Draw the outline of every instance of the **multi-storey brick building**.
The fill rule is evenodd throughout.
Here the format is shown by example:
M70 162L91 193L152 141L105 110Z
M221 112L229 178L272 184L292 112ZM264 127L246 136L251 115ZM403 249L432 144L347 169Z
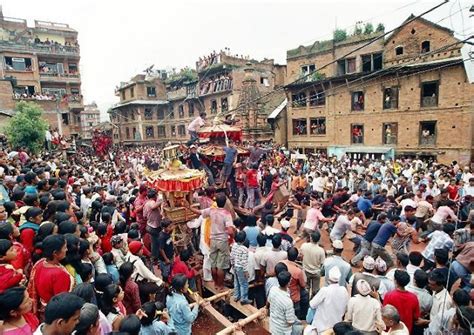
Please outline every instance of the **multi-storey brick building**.
M79 68L80 52L77 38L79 33L66 24L40 21L36 20L33 27L28 27L26 20L4 17L0 9L0 108L3 112L12 114L17 102L21 100L37 102L45 111L44 117L48 122L52 129L57 128L64 135L78 135L80 131L80 114L83 108L81 89L81 80Z
M367 45L377 35L357 35L337 43L333 41L317 42L312 46L298 48L287 52L288 67L287 94L289 99L288 122L288 144L290 148L298 148L305 152L324 150L339 157L345 153L357 158L364 156L373 157L415 156L419 155L432 156L445 163L455 160L465 163L471 161L473 144L474 87L467 79L461 52L462 43L454 37L452 31L421 18L416 19L412 16L406 20L404 25L384 39L380 38ZM311 76L298 80L299 76L313 72ZM342 59L338 59L354 50L356 51ZM318 71L322 66L332 63Z
M164 142L163 124L168 115L168 104L165 85L159 77L141 74L135 76L128 82L123 82L115 91L120 100L110 111L110 116L112 124L114 125L113 136L115 142L125 144Z
M81 137L85 140L91 140L93 135L93 129L100 124L100 111L96 103L94 102L86 105L85 104L84 109L80 115Z
M121 101L111 110L111 119L114 126L114 141L126 144L185 142L189 137L186 126L202 112L208 113L208 123L212 124L216 118L222 121L226 114L232 114L244 131L244 137L248 139L264 140L275 139L284 141L287 126L283 126L285 104L272 117L269 123L267 119L273 111L282 105L286 97L282 94L273 94L265 96L276 88L283 85L286 67L273 64L272 59L259 62L229 55L222 52L211 56L205 61L201 59L196 65L196 71L187 68L166 78L157 76L138 75L129 82L121 85L116 91ZM140 96L139 91L145 95ZM147 94L153 92L152 96Z

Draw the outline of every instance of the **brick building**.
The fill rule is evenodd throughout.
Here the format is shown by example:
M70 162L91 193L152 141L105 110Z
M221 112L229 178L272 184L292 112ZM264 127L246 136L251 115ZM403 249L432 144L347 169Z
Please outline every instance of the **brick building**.
M77 41L78 33L66 24L41 21L35 20L33 28L28 26L26 20L4 17L0 9L0 111L13 115L15 106L18 101L22 100L35 102L43 108L44 112L43 116L53 129L57 128L65 136L80 134L80 113L84 109L81 91L81 80L79 68L80 54L79 46Z
M93 103L84 105L84 110L80 114L80 119L81 135L82 139L87 140L92 140L92 132L95 127L99 125L100 121L100 111L97 105L94 101Z
M338 59L372 40L377 34L352 36L341 42L328 41L318 42L308 47L301 47L287 52L288 67L287 96L289 101L288 120L288 144L290 148L298 148L305 152L320 150L339 157L345 154L358 158L365 156L389 158L396 156L432 156L445 163L455 160L465 163L471 162L473 144L474 86L468 82L461 52L463 43L455 38L450 30L424 19L414 19L410 16L403 27L342 59ZM309 73L313 74L299 80L301 76ZM324 65L333 61L334 63L319 70Z
M273 60L256 61L228 55L224 52L210 56L206 60L200 59L196 64L196 70L186 68L177 73L164 76L162 72L152 75L138 75L129 82L123 83L117 88L116 93L120 98L120 102L111 109L111 120L114 125L114 141L125 144L162 143L174 143L185 142L189 137L187 125L202 112L206 112L210 124L216 119L223 120L227 113L241 122L236 123L243 128L245 139L266 140L274 139L285 142L286 130L284 115L286 104L282 104L286 98L284 93L266 95L284 84L285 66L274 65ZM279 113L274 113L269 123L269 117L277 108Z
M113 132L113 138L116 143L129 144L138 144L162 142L166 141L161 131L165 117L168 117L168 103L165 84L160 77L142 74L134 76L129 82L124 82L116 89L115 94L120 97L120 102L113 106L109 112L112 123L114 127Z

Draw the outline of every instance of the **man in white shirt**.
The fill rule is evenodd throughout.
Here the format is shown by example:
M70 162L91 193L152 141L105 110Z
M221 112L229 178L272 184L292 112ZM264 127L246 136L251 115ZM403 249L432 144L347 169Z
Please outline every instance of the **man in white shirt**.
M430 313L430 320L434 320L438 314L443 311L446 311L453 307L453 302L451 297L445 286L447 278L440 269L435 269L429 274L428 283L429 288L433 291L433 302L432 307Z
M191 122L188 126L188 131L190 135L192 143L198 139L198 132L202 126L206 125L206 113L200 113L200 115Z
M467 184L464 186L465 196L467 195L474 196L474 177L472 177L467 181L469 182L464 182Z
M318 334L320 334L327 330L332 328L336 323L341 322L344 315L349 298L348 290L344 286L340 286L339 283L341 273L338 267L333 267L329 272L329 279L328 277L329 286L321 288L319 292L314 297L310 302L310 308L317 310L310 326L306 327L304 334L311 334L311 330L316 330Z

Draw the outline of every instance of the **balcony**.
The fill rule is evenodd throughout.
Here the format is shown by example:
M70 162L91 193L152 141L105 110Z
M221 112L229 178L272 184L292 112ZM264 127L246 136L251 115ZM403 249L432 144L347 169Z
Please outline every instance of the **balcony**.
M173 91L169 91L167 94L168 98L168 100L177 100L186 98L187 94L187 92L186 87L182 87L178 89Z
M71 110L78 109L82 110L84 108L82 98L82 96L78 95L71 95L67 97L67 102L68 100L69 107Z
M25 52L32 52L36 53L40 55L53 55L72 56L79 57L80 53L79 47L73 46L56 45L52 44L48 45L47 44L29 43L23 43L0 40L0 51Z
M80 83L81 79L79 74L72 74L64 73L62 74L50 72L43 72L45 73L40 73L40 81L45 82L63 82L76 83Z

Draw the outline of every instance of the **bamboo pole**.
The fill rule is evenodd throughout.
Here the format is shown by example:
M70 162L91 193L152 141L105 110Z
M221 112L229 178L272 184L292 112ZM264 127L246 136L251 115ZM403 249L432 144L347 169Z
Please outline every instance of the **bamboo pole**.
M244 326L260 318L264 318L264 309L260 309L262 310L259 310L253 314L237 322L230 326L229 326L217 333L217 335L221 335L232 334L236 331L240 331Z

